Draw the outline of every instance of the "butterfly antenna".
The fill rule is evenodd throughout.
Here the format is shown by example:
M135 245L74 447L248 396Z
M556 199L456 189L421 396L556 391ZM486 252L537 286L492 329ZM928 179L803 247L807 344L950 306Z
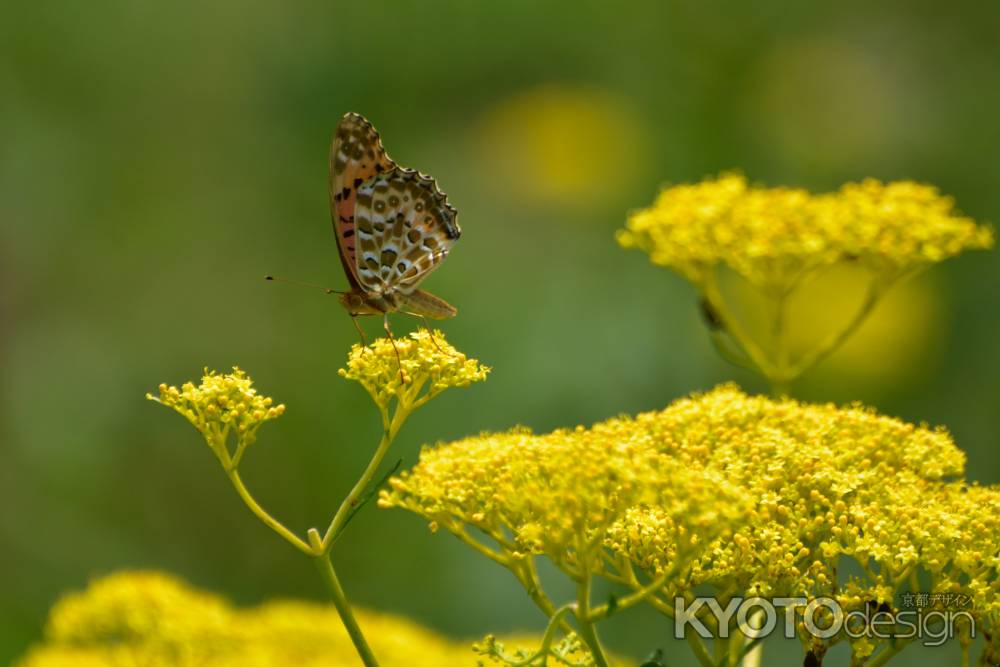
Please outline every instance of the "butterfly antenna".
M270 281L281 282L297 286L323 290L326 294L347 294L343 291L340 291L325 287L321 285L298 281L270 275L266 275L265 280Z
M383 327L392 345L397 358L397 362L399 370L401 382L405 384L406 382L406 377L402 368L401 360L396 342L391 330L388 319L388 313L385 313L383 320Z

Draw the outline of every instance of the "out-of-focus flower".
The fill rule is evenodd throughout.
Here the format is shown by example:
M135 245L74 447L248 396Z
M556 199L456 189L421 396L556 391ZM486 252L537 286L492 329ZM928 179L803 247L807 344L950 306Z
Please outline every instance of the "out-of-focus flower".
M766 188L749 184L741 174L727 174L695 184L679 185L663 190L652 207L634 213L618 236L621 245L645 250L654 263L673 268L698 286L704 284L709 273L724 264L757 286L771 292L786 292L813 272L840 262L859 262L877 274L894 277L971 249L986 249L993 245L992 231L955 212L953 200L940 194L934 187L906 181L885 184L873 179L844 185L838 192L818 195L796 188Z
M993 247L993 231L956 212L952 198L941 195L934 187L906 181L885 184L873 179L844 185L835 193L815 194L796 188L767 188L749 184L741 174L724 174L718 178L666 188L651 207L633 213L617 236L621 246L638 248L647 253L653 263L676 270L699 290L704 315L717 350L727 359L758 371L769 380L777 393L785 393L789 384L844 343L861 326L891 286L933 264L968 250ZM792 351L790 305L809 282L845 265L862 269L866 278L857 309L841 326L823 333L797 354ZM727 273L732 273L750 284L764 302L760 308L741 308L727 299L720 285ZM746 318L736 315L742 310L767 312L768 321L763 334L750 332Z
M405 337L392 340L381 338L366 347L355 343L350 353L346 367L339 370L340 376L359 382L369 393L378 406L385 408L395 398L407 409L414 408L448 388L467 386L471 383L485 380L490 368L468 358L448 343L441 332L421 329Z
M818 365L804 382L804 386L831 388L839 386L865 386L868 395L924 379L934 368L939 358L947 326L948 307L947 298L932 272L926 272L893 287L885 294L855 333L822 364ZM871 275L864 268L845 263L831 268L806 281L788 298L785 315L787 348L794 359L805 355L830 332L843 329L862 305ZM745 280L727 274L723 282L725 292L737 306L748 332L757 340L767 340L772 326L770 302Z
M233 373L223 374L206 369L200 384L196 386L191 382L183 384L181 388L160 384L158 397L147 393L146 398L160 403L175 410L189 420L202 435L220 458L229 452L227 448L231 438L236 440L238 453L255 441L258 430L263 423L281 416L285 410L283 403L275 405L272 398L259 395L253 387L253 380L237 367L233 367Z
M476 128L476 140L484 156L480 163L495 183L518 196L571 207L577 209L605 201L633 183L645 160L640 121L627 101L610 91L597 88L564 84L548 84L517 93L488 110Z
M200 667L207 665L266 667L308 666L335 667L357 663L357 654L334 608L311 603L279 600L253 608L236 608L222 598L199 591L170 576L153 572L124 572L93 582L85 592L67 594L51 611L44 642L30 650L15 664L19 667ZM443 665L476 665L471 642L449 640L401 617L361 610L356 615L385 667L439 667Z

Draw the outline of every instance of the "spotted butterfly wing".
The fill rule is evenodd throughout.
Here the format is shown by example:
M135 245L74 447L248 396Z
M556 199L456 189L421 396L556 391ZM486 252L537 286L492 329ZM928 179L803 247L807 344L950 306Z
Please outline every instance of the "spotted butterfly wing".
M395 167L370 179L358 187L355 209L355 226L357 237L356 268L359 285L365 292L399 297L415 311L422 307L434 309L437 305L455 311L443 301L417 289L421 281L442 262L461 233L457 220L457 213L432 178L410 169ZM432 316L448 316L438 312Z
M329 159L330 179L330 205L340 258L346 275L353 289L360 288L357 275L355 213L357 190L362 184L379 174L393 169L396 165L385 152L379 135L371 123L358 113L346 113L338 124L331 146Z

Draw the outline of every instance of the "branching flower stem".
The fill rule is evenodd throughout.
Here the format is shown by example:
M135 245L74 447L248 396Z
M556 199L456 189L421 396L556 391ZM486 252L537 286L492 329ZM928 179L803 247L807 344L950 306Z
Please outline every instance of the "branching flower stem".
M238 463L246 446L238 446L236 456L231 456L222 442L213 448L235 490L246 506L267 526L301 552L313 558L321 575L330 590L334 605L365 667L378 667L378 663L354 615L333 565L330 554L333 544L368 488L402 425L416 406L423 405L427 396L413 401L402 399L390 419L388 406L379 405L383 426L383 435L371 459L362 474L340 506L322 537L314 527L308 530L308 543L301 538L261 507L245 485L238 472ZM419 392L419 385L412 394L407 393L407 399Z
M591 614L590 601L592 579L589 572L585 572L583 579L578 585L578 595L576 616L578 621L580 637L587 646L597 667L609 667L608 661L596 632L595 621Z

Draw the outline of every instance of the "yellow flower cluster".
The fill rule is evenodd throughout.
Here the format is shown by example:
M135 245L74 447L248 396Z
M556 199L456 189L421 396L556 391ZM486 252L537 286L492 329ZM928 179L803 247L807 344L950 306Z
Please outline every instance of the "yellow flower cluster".
M873 179L843 185L836 193L814 194L795 188L766 188L749 184L741 174L724 174L718 178L666 188L651 207L633 213L617 236L620 245L645 250L655 264L671 267L699 286L718 265L726 265L758 287L783 290L816 270L843 261L859 261L880 275L895 277L930 263L938 262L966 250L990 248L993 243L993 231L955 212L953 199L940 194L934 187L907 181L883 183Z
M421 329L405 337L392 340L381 338L366 346L355 344L350 352L346 368L339 369L340 376L359 382L369 392L376 404L384 408L395 397L403 407L412 408L450 387L464 387L473 382L485 380L490 369L460 352L448 343L441 332Z
M675 561L680 550L686 556L692 543L729 531L749 509L748 500L714 471L686 467L676 459L657 450L649 434L636 429L632 419L613 419L588 429L581 427L538 436L523 428L500 434L484 434L435 448L424 448L416 468L390 480L391 489L381 493L380 507L402 507L429 519L433 528L443 526L462 536L470 525L490 536L514 560L528 554L544 554L573 577L600 572L608 555L604 547L635 548L653 538L645 532L621 527L628 511L640 507L657 507L661 526L672 537L670 552L649 557L664 566Z
M147 393L146 398L172 408L189 420L203 435L212 447L224 446L232 434L243 448L255 440L257 431L263 423L281 416L285 410L285 405L275 405L272 399L258 394L250 377L238 367L234 367L232 373L222 374L206 369L200 385L196 386L192 382L185 383L181 388L160 384L158 397Z
M86 591L65 596L51 611L44 643L33 648L14 665L21 667L199 667L204 665L242 667L284 667L291 665L330 667L355 664L358 657L334 608L306 602L276 601L254 608L238 609L223 599L197 590L166 574L151 572L124 572L93 582ZM439 667L443 665L476 665L471 642L458 642L441 637L405 619L361 610L356 614L382 664L388 667Z
M572 576L591 573L639 588L638 580L622 577L614 555L624 557L651 581L669 575L653 602L665 609L674 594L707 584L721 595L836 597L850 610L875 602L893 604L893 596L920 576L929 577L935 592L970 594L982 619L1000 613L1000 551L1000 489L961 483L965 459L946 431L909 424L859 406L816 405L746 395L733 385L724 385L710 392L677 401L662 411L611 420L593 427L536 435L523 430L483 435L424 450L416 468L393 479L379 504L407 508L463 537L467 525L482 530L510 555L543 554ZM589 544L600 544L599 560L616 566L602 569L599 562L579 563ZM844 578L841 558L853 559L864 576Z

